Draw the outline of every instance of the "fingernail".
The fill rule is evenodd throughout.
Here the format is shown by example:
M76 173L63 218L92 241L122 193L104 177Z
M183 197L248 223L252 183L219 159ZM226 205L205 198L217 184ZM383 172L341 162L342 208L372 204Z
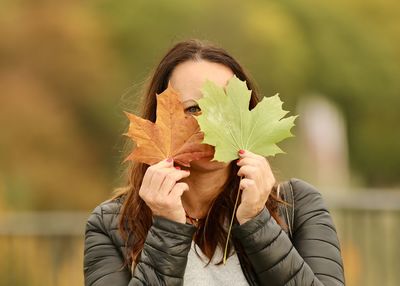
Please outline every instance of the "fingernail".
M173 160L173 158L169 158L168 157L167 162L172 162Z
M181 167L177 166L175 166L175 169L180 170L181 170Z
M240 151L239 149L239 154L244 154L245 152L245 151L241 149Z

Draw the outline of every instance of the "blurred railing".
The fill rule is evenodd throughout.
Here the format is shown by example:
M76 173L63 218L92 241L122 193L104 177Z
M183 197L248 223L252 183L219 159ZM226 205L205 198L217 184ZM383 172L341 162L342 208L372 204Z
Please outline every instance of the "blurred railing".
M344 259L347 285L384 286L400 285L400 248L398 245L400 238L400 191L386 190L361 190L341 196L324 196L328 206L333 216L338 232ZM326 192L329 194L334 194L334 192Z
M85 228L85 223L90 213L80 212L26 212L20 213L0 214L0 285L8 286L13 285L17 286L22 285L39 286L58 286L83 285L83 240Z
M86 219L89 214L84 212L35 212L31 213L12 213L0 215L0 285L29 285L34 286L83 285L83 272L82 268L83 252L83 238ZM388 191L366 191L362 192L354 192L348 195L339 197L324 196L336 224L341 244L345 265L347 285L383 286L400 285L400 249L397 245L400 237L400 192Z

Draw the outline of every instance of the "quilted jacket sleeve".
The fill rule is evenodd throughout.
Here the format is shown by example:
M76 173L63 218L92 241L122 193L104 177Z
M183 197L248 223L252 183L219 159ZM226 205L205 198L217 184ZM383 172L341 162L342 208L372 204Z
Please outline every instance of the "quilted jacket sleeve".
M129 270L125 267L123 268L124 263L122 256L112 238L110 224L112 223L107 220L105 222L105 217L103 214L103 208L106 207L102 204L95 209L87 221L85 236L84 255L84 275L85 285L90 286L115 285L128 285L130 278Z
M104 206L100 205L94 211L88 220L86 228L84 255L84 267L85 285L90 286L105 286L111 285L115 286L152 285L182 285L187 261L187 255L190 249L192 237L195 230L193 226L173 222L159 217L155 217L153 224L148 233L148 235L138 263L132 277L128 268L123 266L124 260L118 245L110 232L113 228L111 224L104 216Z
M344 272L339 243L333 222L319 192L312 186L303 181L296 179L291 180L294 191L295 213L293 235L293 244L282 229L271 216L266 208L256 217L242 225L236 225L232 231L235 237L243 246L255 271L259 285L302 285L323 285L327 286L344 285Z
M178 223L159 217L155 217L153 224L149 231L139 262L136 267L131 283L128 285L183 285L183 279L186 267L188 254L191 246L192 238L196 228L191 225Z

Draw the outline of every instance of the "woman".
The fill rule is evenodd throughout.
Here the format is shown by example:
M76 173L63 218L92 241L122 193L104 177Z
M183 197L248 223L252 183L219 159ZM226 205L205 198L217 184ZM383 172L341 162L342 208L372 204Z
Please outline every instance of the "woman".
M130 178L127 187L112 199L98 206L88 220L85 240L84 267L85 285L287 285L344 285L344 276L339 244L334 225L318 191L310 185L300 180L292 179L289 183L277 184L267 160L246 150L238 150L239 160L226 164L205 158L192 162L190 169L175 164L171 158L150 166L136 162L129 168ZM222 49L197 40L191 40L176 44L163 58L152 76L144 98L142 117L154 122L156 113L156 96L166 89L169 82L180 95L187 114L197 114L200 110L195 101L201 97L200 88L207 78L224 87L233 75L245 81L252 92L250 109L258 103L257 92L253 83L238 62ZM227 226L232 214L238 187L242 190L240 201L235 216L235 222L228 246L228 260L222 264L222 255L228 235Z

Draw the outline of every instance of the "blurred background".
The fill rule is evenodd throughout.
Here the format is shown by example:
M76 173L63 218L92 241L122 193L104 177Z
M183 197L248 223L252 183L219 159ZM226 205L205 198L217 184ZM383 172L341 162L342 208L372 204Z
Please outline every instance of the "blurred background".
M143 1L91 1L1 0L0 6L0 285L83 285L83 238L86 219L94 207L111 196L113 189L124 184L122 157L123 135L128 123L122 110L134 112L138 96L147 77L166 51L177 41L192 38L209 40L225 48L246 67L258 84L263 96L271 96L279 91L285 109L301 116L296 120L295 136L280 145L288 153L269 159L279 180L297 177L308 181L319 188L334 217L342 245L347 285L400 285L400 250L398 246L400 218L400 134L398 124L400 117L400 2L395 0L279 1Z

